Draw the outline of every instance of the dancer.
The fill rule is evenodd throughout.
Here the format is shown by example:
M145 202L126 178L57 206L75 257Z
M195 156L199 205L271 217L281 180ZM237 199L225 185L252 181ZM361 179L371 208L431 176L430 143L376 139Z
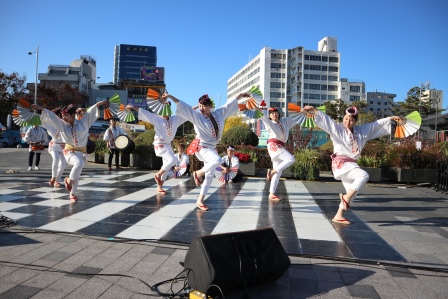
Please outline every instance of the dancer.
M193 123L196 134L196 138L190 146L199 160L204 162L204 166L199 170L192 172L196 185L202 187L196 203L199 210L207 211L208 207L203 202L211 184L217 167L221 164L221 159L216 150L216 145L222 135L225 119L238 111L238 100L244 97L250 97L249 93L240 93L237 97L229 101L221 107L211 112L212 104L212 100L205 94L198 99L199 106L197 111L184 102L169 94L163 94L162 99L171 98L177 105L176 114L181 116ZM205 174L205 181L201 180Z
M65 186L66 190L70 192L70 201L75 202L78 200L76 193L82 169L87 160L86 147L89 134L89 127L99 118L98 107L110 103L106 100L97 103L84 112L79 109L75 108L72 104L61 108L62 120L53 112L33 103L32 109L42 110L41 119L43 124L60 130L63 141L66 143L63 152L67 163L73 166L69 176L64 179ZM86 113L78 120L75 115L77 112L82 113Z
M224 155L221 159L221 163L218 167L222 169L221 172L225 178L229 178L224 176L227 174L230 173L232 168L236 168L237 169L239 168L239 164L240 162L238 157L234 155L235 153L235 149L233 145L229 145L227 149L227 155ZM232 179L225 180L225 182L231 183L236 182L240 179L240 176L237 172L237 175Z
M180 165L184 164L186 165L186 169L185 173L188 177L191 175L190 172L190 164L189 157L185 152L185 145L180 143L179 143L177 147L177 149L178 153L175 156L177 160L176 164L174 167L174 171L177 172L180 170Z
M317 126L329 134L334 146L334 152L332 156L332 171L336 180L341 180L346 192L345 194L339 194L340 200L341 201L337 212L332 221L337 223L350 224L350 222L343 217L344 212L349 210L352 201L363 186L367 183L369 176L356 162L360 157L363 148L368 140L374 139L391 133L391 120L399 121L401 117L395 116L391 116L366 124L359 126L355 126L358 119L358 109L355 107L350 107L346 110L342 123L337 123L327 115L311 106L305 106L303 110L314 115L314 120Z
M161 168L154 176L155 180L157 183L157 192L161 194L166 194L166 191L162 188L165 181L169 170L176 165L177 160L174 154L171 144L177 131L178 127L186 121L185 119L177 115L171 116L170 109L167 116L162 116L140 108L129 105L127 105L125 109L132 109L138 112L138 119L148 122L154 125L155 134L153 143L156 156L162 157L163 163Z
M115 165L117 170L123 169L119 166L119 160L120 150L115 147L115 139L120 135L127 135L125 131L119 126L117 126L117 120L116 118L112 118L111 120L110 118L110 126L106 131L103 138L107 142L107 146L109 150L110 153L108 161L108 170L111 171L112 169L112 161L115 154Z
M274 201L280 201L281 199L275 194L282 171L291 166L295 161L294 156L284 147L289 137L289 130L298 124L293 121L293 116L290 116L281 118L278 109L274 107L269 108L267 115L263 112L267 110L262 110L257 107L255 108L263 114L261 119L265 125L266 129L269 134L267 144L268 152L271 158L273 168L267 170L267 180L271 182L270 185L268 199Z
M34 155L36 154L36 157L34 170L39 170L40 157L41 153L45 150L44 142L48 141L47 133L41 126L37 125L33 125L26 131L25 136L25 140L29 145L29 154L28 165L29 163L28 171L31 171L32 169Z
M52 158L52 176L49 182L49 186L59 187L61 186L59 182L66 165L66 161L63 152L64 147L66 143L62 140L61 131L50 126L42 123L42 127L46 129L48 134L52 137L51 141L49 142L48 151ZM58 108L51 111L56 114L60 118L62 118L61 112L61 108Z

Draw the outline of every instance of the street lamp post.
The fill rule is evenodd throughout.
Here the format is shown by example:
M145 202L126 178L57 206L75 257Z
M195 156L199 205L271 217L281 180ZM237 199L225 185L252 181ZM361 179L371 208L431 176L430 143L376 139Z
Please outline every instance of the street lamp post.
M38 71L38 66L39 46L37 46L35 51L33 52L28 52L28 55L36 54L36 62L35 79L35 89L34 100L34 104L37 104L37 89Z

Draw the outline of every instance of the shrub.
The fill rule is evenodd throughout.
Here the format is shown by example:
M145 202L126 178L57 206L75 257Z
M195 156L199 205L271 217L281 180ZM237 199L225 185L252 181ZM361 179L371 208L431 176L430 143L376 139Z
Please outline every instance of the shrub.
M134 138L135 148L135 152L142 154L155 155L154 149L153 145L155 132L154 129L150 129L140 134L136 137Z
M436 148L430 144L426 143L422 143L422 149L420 150L416 148L415 140L410 138L406 138L390 144L386 147L386 151L384 161L385 166L394 167L404 168L409 169L429 169L436 168L436 164L438 159L440 155Z
M95 143L95 153L99 155L100 156L104 156L108 151L107 144L105 140L99 136L98 137L90 136L92 137L88 137Z
M254 146L254 147L258 145L258 137L253 131L248 128L241 126L237 126L233 128L232 128L222 134L221 141L222 144L243 145L249 145Z
M305 180L317 180L316 174L316 169L320 169L325 163L323 159L323 153L316 149L304 148L306 149L296 149L294 153L295 162L290 168L296 179Z

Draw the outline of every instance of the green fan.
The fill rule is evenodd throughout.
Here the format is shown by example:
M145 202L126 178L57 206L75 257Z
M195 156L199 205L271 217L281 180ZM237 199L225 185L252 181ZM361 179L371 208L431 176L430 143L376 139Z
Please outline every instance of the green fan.
M301 126L307 128L315 128L317 127L314 121L314 113L308 113L304 112L306 117L302 120ZM316 109L324 113L326 113L326 109L325 105L323 105L316 108Z
M258 87L254 86L252 86L249 91L250 95L250 97L249 98L245 98L242 102L246 101L246 104L239 103L238 105L241 112L243 114L248 117L253 119L257 119L264 115L259 111L254 108L259 107L260 107L263 100L263 96L261 92Z
M167 116L171 116L172 113L170 104L168 103L170 102L167 102L163 104L163 107L161 112L160 115L165 117Z

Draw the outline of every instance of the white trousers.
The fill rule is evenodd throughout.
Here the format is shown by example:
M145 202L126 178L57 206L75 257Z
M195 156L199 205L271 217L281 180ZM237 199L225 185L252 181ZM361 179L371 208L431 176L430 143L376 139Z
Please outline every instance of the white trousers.
M56 151L50 150L49 153L52 157L52 178L56 178L56 181L59 182L66 165L66 160L62 151Z
M353 204L353 200L355 199L357 194L361 189L367 182L369 180L369 176L368 173L361 168L355 168L340 176L343 185L346 191L347 194L350 188L351 189L356 191L356 192L354 196L352 198L350 204L351 205ZM339 207L344 208L344 207L341 202L339 206Z
M172 167L176 165L177 161L177 159L175 155L171 146L165 146L165 150L162 152L157 154L157 156L162 157L163 163L161 169L165 171L162 176L160 180L165 181L169 171L170 171Z
M64 154L66 161L68 164L73 166L70 173L69 178L71 180L73 180L72 191L71 189L70 195L74 195L76 193L80 177L83 167L87 161L86 156L84 153L76 151L77 152L67 152Z
M200 195L206 195L214 178L214 176L216 169L221 163L221 158L218 154L215 149L212 149L201 147L201 149L195 153L195 154L200 161L204 162L204 166L201 170L205 173L205 178L201 185Z
M282 171L289 167L290 166L295 162L294 156L287 151L284 151L284 152L273 158L272 159L273 169L277 171L272 177L271 180L269 192L271 193L275 193L280 178L282 174Z

